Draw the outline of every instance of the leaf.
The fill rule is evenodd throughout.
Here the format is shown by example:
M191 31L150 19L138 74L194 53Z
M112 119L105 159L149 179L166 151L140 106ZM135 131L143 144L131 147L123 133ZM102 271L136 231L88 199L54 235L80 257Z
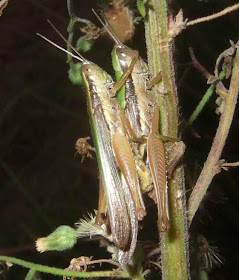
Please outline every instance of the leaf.
M85 52L89 51L92 47L93 43L93 40L87 40L83 37L85 36L81 37L80 37L77 42L76 45L77 50L84 52Z
M71 64L69 71L68 69L68 74L69 78L73 84L77 85L81 85L83 82L82 76L80 70L81 65L82 67L82 63L74 63L76 64L71 63L70 66Z
M137 7L139 12L143 18L146 16L146 12L145 1L143 0L137 0Z

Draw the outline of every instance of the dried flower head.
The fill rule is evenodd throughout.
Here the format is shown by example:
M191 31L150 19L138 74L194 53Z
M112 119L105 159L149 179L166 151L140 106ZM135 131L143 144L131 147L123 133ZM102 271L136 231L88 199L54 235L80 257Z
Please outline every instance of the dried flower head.
M105 10L104 15L114 32L121 42L123 43L129 40L133 37L135 30L134 23L134 15L133 13L123 0L114 0L110 3L110 7L106 12Z
M199 259L201 263L201 267L206 270L209 271L213 269L215 267L220 267L223 263L222 257L221 256L217 247L215 246L210 245L206 238L204 236L200 235L198 238L199 246Z

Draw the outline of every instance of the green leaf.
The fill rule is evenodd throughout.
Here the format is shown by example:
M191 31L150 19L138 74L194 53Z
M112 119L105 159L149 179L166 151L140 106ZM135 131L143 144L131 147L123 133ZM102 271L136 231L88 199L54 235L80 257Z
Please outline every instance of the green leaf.
M137 7L139 12L143 18L146 16L146 12L145 1L143 0L137 0Z
M82 76L80 70L81 65L82 67L82 63L70 63L70 69L68 70L68 74L69 78L73 84L77 85L81 85L83 82Z
M85 52L89 51L91 49L93 44L93 40L87 40L83 37L85 36L81 37L80 37L77 42L76 45L76 49L80 51Z

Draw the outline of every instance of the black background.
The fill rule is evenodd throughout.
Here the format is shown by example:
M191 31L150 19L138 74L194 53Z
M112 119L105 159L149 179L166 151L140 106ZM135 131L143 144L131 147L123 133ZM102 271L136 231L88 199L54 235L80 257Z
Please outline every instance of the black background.
M51 231L60 225L66 224L72 226L82 215L92 211L97 207L98 185L97 161L88 159L81 164L81 156L74 156L75 150L74 144L79 137L89 136L90 132L84 92L80 87L72 85L67 76L68 67L65 55L36 36L36 32L43 34L59 44L64 45L45 20L50 19L67 36L66 30L69 20L65 1L51 0L11 0L0 19L0 185L0 254L12 256L39 263L61 267L67 267L71 258L84 255L100 258L104 256L109 257L105 250L98 248L98 242L79 243L72 250L60 253L52 252L41 254L36 252L34 243L37 238L48 235ZM188 118L208 87L205 78L196 70L191 67L188 47L193 47L197 59L213 74L215 62L220 53L230 47L229 40L237 41L239 28L239 12L234 12L219 19L188 28L176 38L174 49L176 73L176 78L179 85L180 116L182 120ZM216 176L212 184L195 221L198 231L208 239L212 245L217 246L224 259L224 265L211 271L209 275L210 279L237 279L239 222L238 215L239 208L238 169L235 168ZM184 139L187 145L187 151L185 157L185 165L188 178L187 185L189 189L195 181L205 160L215 133L219 118L215 113L215 94L192 127L202 138L196 139L191 133ZM236 1L182 1L172 4L172 11L175 15L181 6L185 18L193 19L213 13L235 3ZM99 39L90 52L86 54L87 58L95 62L112 74L110 53L113 43L109 40ZM237 109L223 156L228 162L239 161L238 145L238 111ZM98 24L90 8L100 8L103 3L94 1L77 1L76 14L80 17L89 19ZM139 50L141 55L146 58L143 30L143 22L136 26L136 34L129 46ZM28 270L14 266L9 271L6 279L23 279ZM143 238L157 240L157 235L145 222ZM42 275L42 279L56 279L48 275Z

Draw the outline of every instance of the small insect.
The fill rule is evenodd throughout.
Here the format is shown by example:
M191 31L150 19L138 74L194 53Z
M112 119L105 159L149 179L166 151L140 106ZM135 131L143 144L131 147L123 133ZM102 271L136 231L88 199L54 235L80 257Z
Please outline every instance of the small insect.
M95 153L95 148L94 148L86 141L90 139L90 137L86 137L84 138L79 138L76 142L75 147L77 151L76 153L78 153L82 156L81 163L84 161L85 157L93 158L92 153L91 155L90 151L94 151Z

